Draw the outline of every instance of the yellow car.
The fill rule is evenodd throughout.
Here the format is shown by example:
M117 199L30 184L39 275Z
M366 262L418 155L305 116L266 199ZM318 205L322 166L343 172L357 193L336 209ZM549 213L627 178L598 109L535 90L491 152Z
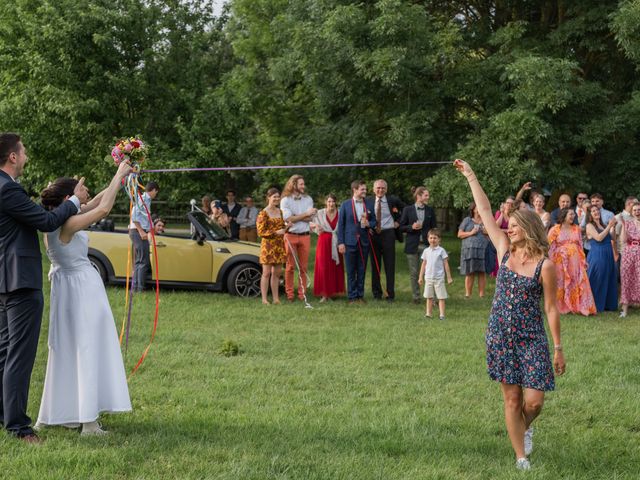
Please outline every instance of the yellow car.
M160 286L173 287L201 288L213 291L226 291L233 295L248 297L260 296L261 265L259 263L260 245L256 243L231 240L226 232L218 226L210 223L204 213L196 211L186 214L192 225L193 234L184 236L172 235L156 235ZM122 284L126 283L127 257L130 241L127 232L111 232L92 230L89 233L89 258L92 264L100 274L105 283ZM156 271L147 281L148 287L155 283ZM152 270L155 270L153 249L151 245L151 258Z

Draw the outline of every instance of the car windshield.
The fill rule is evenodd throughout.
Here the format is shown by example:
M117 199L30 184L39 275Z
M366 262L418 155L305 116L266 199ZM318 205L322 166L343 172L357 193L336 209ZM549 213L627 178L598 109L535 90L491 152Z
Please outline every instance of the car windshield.
M194 211L189 214L190 218L196 228L201 231L205 231L215 240L225 240L230 238L227 232L217 224L211 222L207 216L203 213L198 211Z

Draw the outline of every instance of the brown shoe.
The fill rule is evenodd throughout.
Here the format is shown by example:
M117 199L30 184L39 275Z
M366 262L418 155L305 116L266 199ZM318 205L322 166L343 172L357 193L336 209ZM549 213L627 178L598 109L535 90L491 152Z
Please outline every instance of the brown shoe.
M31 434L26 435L22 436L19 436L18 439L26 443L31 444L40 444L44 441L34 433Z

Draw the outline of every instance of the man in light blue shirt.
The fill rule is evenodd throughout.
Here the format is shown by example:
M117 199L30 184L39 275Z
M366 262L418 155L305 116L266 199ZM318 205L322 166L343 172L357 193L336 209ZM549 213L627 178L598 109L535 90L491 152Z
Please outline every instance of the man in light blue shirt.
M151 181L146 185L145 191L142 195L143 206L138 200L132 209L131 220L129 227L129 233L134 249L134 267L132 283L132 290L137 291L142 291L145 285L147 275L151 268L150 259L150 251L148 238L148 234L152 227L150 217L151 205L151 201L156 198L160 188L156 182Z
M603 226L606 226L610 221L615 216L614 213L604 208L603 207L604 203L603 196L598 193L593 193L590 198L591 200L591 205L599 208L601 216L601 222Z

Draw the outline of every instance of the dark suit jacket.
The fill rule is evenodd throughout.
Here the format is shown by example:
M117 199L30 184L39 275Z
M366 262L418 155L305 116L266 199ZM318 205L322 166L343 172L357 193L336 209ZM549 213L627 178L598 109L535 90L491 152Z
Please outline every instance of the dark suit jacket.
M42 266L39 239L36 230L48 232L56 230L71 216L78 212L74 202L66 201L53 211L48 211L33 202L22 187L11 179L4 171L0 170L0 293L9 293L22 288L42 289Z
M435 212L433 208L425 204L425 211L424 220L420 231L413 230L412 226L418 219L415 203L407 206L403 209L399 228L401 231L406 233L405 253L410 254L414 254L418 252L419 243L421 238L425 240L429 230L437 227Z
M342 202L339 211L339 217L337 229L338 244L344 244L347 246L357 246L359 237L361 246L368 246L370 243L367 228L360 228L360 218L354 219L354 215L353 198ZM373 204L370 199L365 199L365 205L368 211L367 218L370 224L369 229L375 229L376 224L376 220L373 214Z
M405 204L397 197L393 195L386 195L387 203L394 222L400 222L401 217ZM399 227L395 229L396 240L403 243L403 235ZM376 196L367 198L373 206L374 210L372 210L375 217L375 204Z
M222 208L223 212L227 214L229 217L237 218L242 207L239 203L235 203L233 209L229 210L229 207L227 203L223 203ZM230 225L231 235L234 238L239 238L239 233L240 227L236 220L232 220L234 221L230 221Z

